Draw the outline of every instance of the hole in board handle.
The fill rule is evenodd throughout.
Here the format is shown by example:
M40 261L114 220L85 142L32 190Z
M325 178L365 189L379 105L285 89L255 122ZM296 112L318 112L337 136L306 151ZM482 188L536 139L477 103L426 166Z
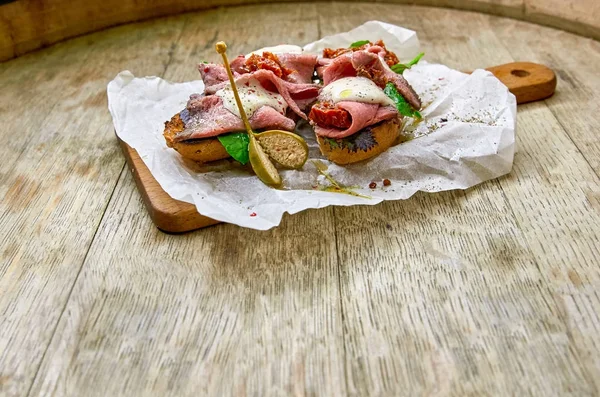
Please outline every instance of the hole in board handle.
M525 70L517 69L511 71L511 74L518 77L525 77L530 75L530 72L529 72Z

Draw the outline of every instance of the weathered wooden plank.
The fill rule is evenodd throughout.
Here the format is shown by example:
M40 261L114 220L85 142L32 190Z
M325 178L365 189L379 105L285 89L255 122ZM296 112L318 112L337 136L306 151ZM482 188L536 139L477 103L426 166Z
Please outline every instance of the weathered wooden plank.
M111 34L103 33L95 34L6 64L2 83L3 113L10 115L0 127L4 144L0 150L3 158L0 191L0 218L2 229L0 236L0 355L0 395L24 395L32 383L63 310L73 285L125 162L115 141L110 115L106 109L106 84L119 71L126 68L149 74L161 74L172 42L177 38L183 23L182 18L117 29Z
M0 16L0 61L75 36L124 23L189 11L244 4L256 4L257 0L205 0L201 2L193 2L182 0L156 0L150 3L131 0L107 0L103 2L93 2L61 0L45 0L40 2L30 1L11 2L2 6ZM402 4L413 4L462 9L527 20L556 27L597 38L600 37L599 15L600 9L596 0L562 1L558 0L377 0L377 2L392 2ZM275 2L291 2L295 0L266 0L258 3Z
M130 176L125 172L112 199L32 390L32 394L133 395L343 395L345 390L343 345L333 213L331 209L306 212L284 218L281 226L269 232L246 230L230 225L220 225L184 235L166 235L156 230L147 215ZM219 11L208 20L201 14L190 15L165 77L177 81L198 77L194 64L201 59L213 59L213 45L217 38L228 42L232 54L275 42L301 42L317 38L316 19L297 20L296 12L317 17L313 5L286 7L243 7L243 12ZM298 30L290 30L288 18L298 24ZM243 20L254 21L251 25L243 26Z
M596 173L600 176L600 142L595 132L600 124L600 82L597 65L600 64L600 42L586 39L561 31L509 20L500 20L495 28L504 43L512 43L519 38L521 45L517 46L506 45L508 51L517 59L530 59L547 65L556 71L558 78L558 94L546 101L547 105ZM516 32L524 32L517 37Z
M70 64L76 67L83 65L92 52L92 46L84 46L77 52L69 51L68 46L58 45L52 49L24 56L13 61L0 64L0 117L2 121L0 128L0 137L4 143L0 148L0 156L3 160L0 164L0 181L8 176L18 158L27 148L32 146L32 139L43 139L52 134L39 132L48 130L42 123L48 116L57 100L74 95L80 88L80 84L76 85L69 84L72 79L72 70L65 68L65 64ZM62 90L51 89L54 87L62 87Z
M600 28L600 3L596 1L566 0L525 0L524 8L525 14L525 20L550 26L555 28L562 29L597 39Z
M532 117L525 120L532 132L531 139L525 142L523 151L531 153L522 166L524 185L530 189L532 197L538 197L539 205L533 207L525 200L515 200L512 205L533 250L544 262L542 272L569 328L569 335L585 363L597 390L600 390L600 358L595 353L600 346L600 295L600 271L598 267L600 248L600 206L600 187L598 182L600 173L600 145L596 136L600 120L599 90L600 84L594 64L600 63L600 46L596 42L553 30L521 23L515 24L510 21L502 21L497 26L498 35L506 43L515 39L514 31L523 29L526 38L519 47L506 46L515 58L529 57L547 63L556 69L559 79L558 94L545 101L551 112L550 116L541 106L530 106ZM553 55L543 46L543 42L553 42ZM545 221L550 227L539 227L539 218ZM556 131L565 130L568 136ZM555 119L562 127L557 129ZM581 153L585 159L572 153Z
M518 154L514 174L499 181L525 240L536 259L544 283L559 310L559 316L566 325L571 348L577 351L578 360L584 365L586 380L597 394L599 386L600 363L592 352L599 347L598 330L598 314L600 307L596 291L600 283L599 271L590 265L598 255L598 243L600 239L599 216L597 209L598 179L585 160L594 148L588 148L588 155L584 149L579 150L569 139L568 133L573 136L568 123L559 123L553 115L558 113L553 109L553 103L567 104L571 101L563 95L562 86L559 82L558 95L546 101L549 106L535 104L520 108L519 127L519 146L522 151ZM506 20L483 17L497 32L506 51L497 48L499 52L507 52L516 58L538 60L526 46L514 45L521 38L529 38L533 36L529 29L513 29L512 38L502 35L508 31L502 24L513 25ZM540 40L553 42L550 29L540 28L534 35ZM587 139L595 124L593 116L584 121L588 127L587 131L579 130L582 138ZM576 125L580 124L576 112L568 116L563 112L564 120L572 120ZM568 70L579 73L579 65L571 61ZM589 40L579 38L578 42L585 48ZM578 274L585 274L587 281L581 282ZM573 322L573 318L585 319L581 322ZM531 25L517 23L526 27Z
M569 140L544 104L520 109L519 142L528 155L518 154L513 175L463 192L422 195L408 201L387 203L374 208L336 208L347 363L348 390L355 395L520 395L525 394L544 395L559 394L592 395L596 390L591 378L599 372L586 363L585 352L574 343L564 311L544 273L547 259L528 236L532 231L551 226L542 216L556 215L555 203L567 196L560 191L528 185L528 189L522 190L521 179L526 175L539 175L540 164L531 163L529 157L545 156L553 150L538 142L532 142L538 116L550 121L546 126L567 145ZM513 58L496 37L492 27L498 18L485 18L473 13L404 8L398 13L390 6L373 8L369 17L400 24L423 15L419 36L429 59L466 69L510 62ZM551 239L546 249L565 249L590 259L592 234L579 239L566 239L557 244ZM598 183L581 155L574 149L560 159L564 167L584 163L572 182ZM572 222L558 218L557 223L576 230L575 224L587 230L593 227L594 210L583 204L573 210L581 214ZM337 18L329 24L331 30L343 31L354 25L354 20ZM574 308L573 314L594 324L598 315ZM528 228L522 224L523 213L533 209L543 218L529 219ZM367 6L345 8L346 15L361 15ZM577 272L588 272L580 262Z
M285 219L277 230L261 233L228 225L221 225L182 235L166 235L154 228L144 211L143 205L130 176L125 174L118 187L58 328L32 392L36 394L127 395L290 395L341 395L344 389L343 354L334 228L330 210L305 212ZM106 385L101 391L96 388L99 384Z
M529 138L521 141L522 146L521 161L515 165L517 177L508 178L500 181L504 191L508 191L507 186L516 185L515 194L507 194L507 199L510 203L524 237L536 257L544 283L560 311L560 315L567 325L569 341L585 365L588 373L587 379L595 385L597 393L600 388L600 360L596 351L600 346L600 299L598 292L600 285L600 270L597 265L600 254L600 213L598 209L598 199L600 192L598 178L545 106L538 104L527 105L529 111L520 119L521 124L529 133Z
M3 261L0 270L0 393L25 394L58 318L57 307L64 310L30 393L68 395L297 394L344 395L418 394L489 395L553 394L593 395L598 393L598 266L598 180L575 145L591 140L580 127L581 140L564 125L575 121L555 108L565 106L558 95L546 103L520 108L519 152L512 175L467 191L417 196L411 200L366 207L327 209L286 217L280 228L262 234L225 225L182 236L166 236L152 227L130 176L124 170L66 306L64 301L79 269L118 170L120 154L111 134L104 103L96 109L79 110L78 106L101 85L95 81L89 91L83 90L34 122L65 134L33 138L50 140L41 153L30 150L11 158L11 151L0 148L15 166L0 168L3 183L24 174L39 184L12 189L27 205L9 213L2 206L2 228L15 234L1 237ZM92 36L101 50L67 70L76 76L99 75L104 83L125 66L138 74L164 74L171 80L182 81L198 77L193 64L200 58L212 59L212 43L217 37L228 41L233 51L245 51L286 37L297 44L374 18L417 29L429 59L466 69L508 62L521 55L544 62L544 50L537 52L503 36L512 28L516 37L548 32L475 14L405 6L323 3L315 6L254 6L191 15L177 46L170 47L179 32L173 22L155 21L159 33L138 26ZM579 90L587 94L592 67L573 61L565 66L563 80L576 75ZM121 53L109 45L133 34L130 52ZM565 45L596 51L586 40L568 38ZM85 154L90 163L88 175L74 175ZM34 102L42 107L51 99L48 87L35 92L47 99ZM59 122L67 110L76 128ZM594 164L595 152L581 147L589 163ZM9 63L0 76L21 70ZM57 80L62 88L68 80L66 73ZM66 57L77 47L67 42ZM598 122L591 118L588 125L592 133ZM58 58L50 69L60 74ZM89 70L91 59L101 64ZM77 139L77 151L67 140ZM0 198L9 190L1 185ZM575 88L567 98L574 102ZM324 17L315 25L317 13Z

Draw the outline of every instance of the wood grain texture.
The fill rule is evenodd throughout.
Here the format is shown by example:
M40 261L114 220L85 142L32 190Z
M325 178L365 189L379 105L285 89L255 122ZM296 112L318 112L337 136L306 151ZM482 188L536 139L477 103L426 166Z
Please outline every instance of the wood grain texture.
M282 225L274 231L259 233L229 225L221 225L182 235L166 235L152 226L130 175L124 173L88 257L32 390L32 395L139 396L190 395L344 395L343 345L337 269L332 211L309 211L293 217L285 217Z
M511 62L511 63L485 68L494 74L515 96L518 104L522 104L536 101L548 98L554 94L557 83L557 79L555 73L549 68L543 65L530 62Z
M600 56L596 42L539 26L467 12L411 6L327 3L291 5L264 5L220 9L116 29L81 38L0 65L2 127L0 209L0 395L359 395L598 395L600 374L599 289L600 159L595 132L600 127L597 94L600 81L594 72ZM347 29L374 18L416 29L428 60L466 69L526 60L547 64L558 71L558 92L546 101L519 107L518 147L512 174L465 191L415 195L413 199L369 207L327 208L284 217L282 226L267 232L257 232L222 224L185 235L166 235L153 227L115 140L103 98L105 83L125 67L137 75L156 74L177 82L198 78L194 65L200 59L217 60L211 46L217 37L227 41L235 53L281 41L302 44L323 35ZM12 103L13 98L36 105L34 116ZM96 94L99 106L81 105ZM22 175L36 183L16 183ZM125 40L130 44L120 51L116 44Z
M348 389L358 395L556 395L560 394L593 395L598 391L589 375L598 373L598 366L585 361L587 352L568 342L572 331L563 314L563 307L543 281L541 253L531 247L520 221L523 216L531 217L531 209L523 208L523 204L549 200L539 211L548 216L561 195L544 188L542 199L521 189L518 171L508 177L512 183L492 182L466 192L421 195L410 201L385 203L376 211L358 207L335 208L341 269L347 363ZM496 64L514 60L493 32L493 19L470 13L468 25L449 11L431 10L434 24L422 20L419 35L429 59L442 60L451 66L480 67L481 58ZM360 21L367 10L365 6L347 14L361 16L330 25L331 31L344 30ZM386 20L402 25L418 17L407 9L401 14L388 9ZM531 138L528 133L537 126L519 126L519 144ZM542 216L531 224L534 230L550 228ZM576 179L594 181L594 175L588 171ZM528 147L534 157L548 147ZM525 109L519 113L519 120L532 120ZM578 208L588 216L594 216L593 207ZM533 163L526 168L537 174ZM515 163L523 160L518 154ZM588 333L588 342L594 341Z
M540 31L536 25L523 24L518 26L523 32L521 45L517 47L507 46L507 50L517 59L527 59L545 64L555 70L559 81L559 95L549 98L546 102L551 112L557 119L597 175L600 175L600 141L596 132L600 123L600 82L597 65L600 59L600 43L594 40L584 39L559 31L544 29ZM499 20L497 28L497 35L504 42L516 39L516 33L512 31L515 26L511 20ZM550 51L547 43L551 43L554 50Z
M156 0L149 2L142 2L134 0L105 0L101 2L91 2L80 0L20 0L0 6L0 61L6 60L33 50L82 34L125 23L197 10L205 10L221 6L232 6L246 4L295 2L295 0L204 0L200 2L193 2L181 0ZM406 0L375 0L385 3L413 4L469 10L520 19L558 28L595 38L600 39L600 9L597 0Z
M529 0L526 3L530 13L538 13L548 15L553 15L562 17L566 19L572 19L576 22L581 22L588 25L593 25L598 24L598 19L600 16L600 3L596 2L589 2L573 0ZM570 18L565 16L572 16Z
M523 202L514 201L513 207L522 207L520 222L533 248L545 264L542 274L553 292L553 298L561 308L561 313L569 327L571 341L576 346L588 368L600 368L600 359L594 351L600 344L600 326L597 320L585 319L587 312L597 313L600 309L600 272L598 254L600 247L600 188L597 181L600 174L600 143L597 138L597 132L600 125L600 82L594 75L592 64L600 61L600 47L597 42L583 40L573 48L574 38L567 34L561 42L555 40L561 36L552 31L545 35L546 39L557 43L556 54L550 55L539 38L531 37L537 34L535 27L531 30L521 48L507 46L507 50L516 58L521 58L528 54L533 60L545 60L557 66L561 97L547 99L547 109L531 105L533 116L524 121L535 133L530 141L525 142L523 150L531 153L522 168L528 190L542 198L543 205L535 211ZM501 22L498 35L503 41L515 36L506 20ZM588 378L595 384L596 390L600 390L600 379L597 372L592 370ZM535 228L536 221L541 216L551 226L547 228ZM573 152L582 153L583 157L571 156ZM565 130L566 134L554 134L559 129ZM538 147L543 147L545 151L538 153ZM540 174L533 173L532 169L540 170ZM593 226L585 227L588 220ZM578 249L569 248L574 244ZM561 195L555 193L558 188Z
M600 39L597 34L600 26L600 2L596 1L566 0L525 0L524 8L524 12L528 20L535 23L539 23L557 28L575 32L579 34Z
M162 74L169 47L181 31L181 20L170 23L149 24L144 34L132 27L123 27L109 34L103 33L55 47L43 54L27 56L2 65L0 97L2 120L0 135L4 144L0 146L0 198L0 248L0 395L21 395L26 393L36 373L77 276L124 165L124 161L112 133L110 116L106 110L106 83L122 69L134 67L144 74ZM142 46L148 39L153 46ZM129 38L125 44L121 39L123 35Z
M148 217L128 172L124 172L75 288L32 390L33 395L222 395L344 395L344 356L333 213L331 209L311 211L285 218L281 226L269 232L259 232L223 225L180 236L166 235L156 230ZM179 42L173 49L173 61L166 70L165 78L176 81L197 78L196 61L213 58L215 35L226 41L232 53L248 50L252 39L261 45L279 41L303 42L317 39L315 7L305 6L297 13L282 11L275 21L263 7L245 9L243 14L224 10L216 11L207 19L202 14L192 15L187 20ZM236 31L234 27L241 26L245 17L257 23ZM295 22L299 29L292 33L287 26ZM107 386L98 390L99 383Z
M132 174L150 217L155 225L161 230L166 232L175 233L185 232L213 225L220 222L201 215L200 215L196 209L195 205L174 199L166 193L152 175L135 149L132 148L124 142L119 139L119 143L127 162L128 168Z

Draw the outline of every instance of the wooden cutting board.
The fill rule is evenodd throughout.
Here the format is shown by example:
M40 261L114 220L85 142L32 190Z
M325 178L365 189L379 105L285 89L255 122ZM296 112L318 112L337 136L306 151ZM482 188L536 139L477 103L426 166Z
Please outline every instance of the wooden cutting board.
M220 222L204 216L198 213L194 205L171 198L160 186L141 159L136 151L124 142L119 139L120 144L151 218L155 224L160 230L171 233L178 233L190 231L216 224ZM517 62L488 68L497 78L503 82L516 97L518 104L540 100L550 97L554 93L557 81L554 72L545 66L533 63L523 62Z

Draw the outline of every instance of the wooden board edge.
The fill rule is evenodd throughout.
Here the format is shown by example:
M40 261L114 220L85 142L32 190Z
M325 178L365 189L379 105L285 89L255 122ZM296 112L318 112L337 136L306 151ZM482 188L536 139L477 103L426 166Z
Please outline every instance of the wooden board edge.
M181 233L195 230L217 224L221 222L199 214L193 204L174 199L166 193L152 175L149 170L140 157L136 150L132 148L126 143L117 137L135 181L150 216L154 224L162 231L169 233Z

